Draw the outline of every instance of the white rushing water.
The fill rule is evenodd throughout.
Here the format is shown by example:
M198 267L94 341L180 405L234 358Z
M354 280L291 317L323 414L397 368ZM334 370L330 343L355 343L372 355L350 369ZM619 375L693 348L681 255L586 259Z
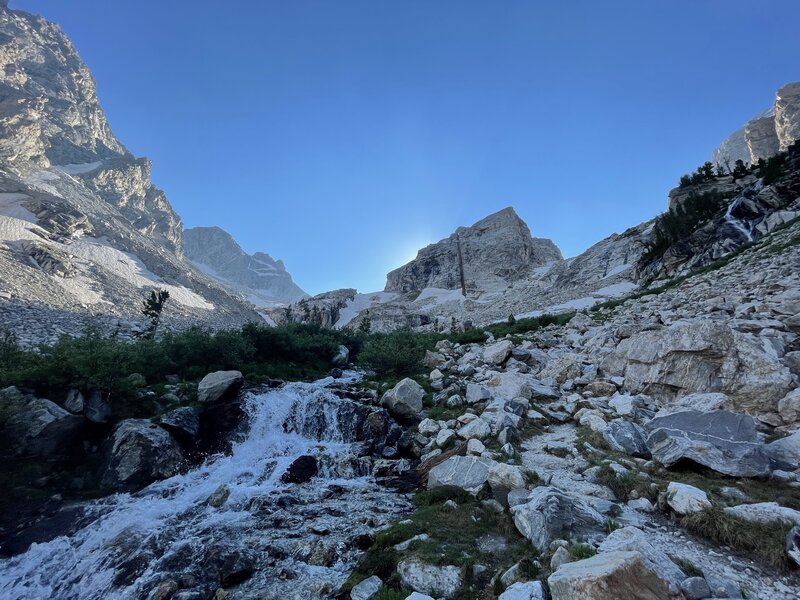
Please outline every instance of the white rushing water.
M351 565L341 557L325 569L285 558L300 546L321 543L301 534L303 525L325 518L328 527L343 535L357 528L383 524L403 506L392 506L396 495L375 485L373 480L350 469L343 479L335 467L346 457L354 459L339 422L339 410L344 402L325 387L331 379L311 384L293 384L246 399L250 428L244 439L235 444L230 455L215 457L196 469L153 484L135 494L119 494L88 504L81 522L86 524L73 534L32 546L26 553L0 562L0 599L109 599L148 598L159 583L176 576L175 571L183 572L181 588L192 587L200 593L212 592L220 584L202 582L221 561L238 561L242 555L255 564L251 585L269 589L275 575L269 568L288 570L297 592L283 597L307 595L300 583L327 580L331 586L343 582ZM317 456L323 469L319 478L307 484L283 484L281 476L296 457L309 454ZM207 505L207 498L224 483L230 490L230 498L220 509ZM321 497L321 490L331 483L340 495L330 507ZM271 501L289 496L288 507ZM202 597L180 593L174 597ZM297 512L311 506L306 514Z
M753 238L752 234L747 224L733 215L733 211L746 199L745 196L738 196L730 203L726 212L725 219L729 224L746 238L748 242L752 242Z

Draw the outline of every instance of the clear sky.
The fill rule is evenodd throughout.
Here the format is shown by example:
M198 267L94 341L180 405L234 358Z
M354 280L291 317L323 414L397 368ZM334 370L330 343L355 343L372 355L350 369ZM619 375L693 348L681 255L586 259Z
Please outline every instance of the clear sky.
M116 134L134 153L152 158L154 183L163 188L187 226L218 225L232 233L247 252L261 250L283 259L299 285L312 293L343 287L372 291L383 288L386 272L413 258L417 249L508 205L514 206L536 236L552 238L569 257L605 237L654 216L666 207L667 193L681 175L703 162L726 135L771 104L777 87L800 78L797 43L800 3L795 0L577 0L573 1L461 0L11 0L10 6L40 14L61 24L94 74L101 100Z

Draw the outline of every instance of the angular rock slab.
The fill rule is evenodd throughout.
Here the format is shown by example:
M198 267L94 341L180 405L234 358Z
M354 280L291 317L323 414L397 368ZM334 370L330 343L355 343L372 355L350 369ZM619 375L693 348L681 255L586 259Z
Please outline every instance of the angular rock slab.
M623 600L676 600L683 597L680 593L670 592L670 584L649 568L642 554L634 551L604 552L588 559L564 564L554 573L548 579L552 600Z
M421 412L423 407L424 389L415 381L409 378L405 378L384 394L381 400L381 404L394 416L402 418L410 418L416 416Z
M628 526L614 531L601 543L598 549L600 553L619 551L634 551L640 553L648 567L662 579L679 587L686 577L682 570L673 562L667 554L653 546L648 540L648 535L636 527Z
M428 489L434 489L438 487L457 487L473 494L477 494L488 481L489 470L495 465L495 461L473 456L453 456L435 467L428 474Z
M418 592L438 598L451 598L463 584L462 571L460 567L450 565L438 566L427 564L413 559L401 561L397 567L397 571L404 586Z
M654 418L645 425L649 434L646 442L654 460L668 467L682 460L690 460L723 474L736 477L761 477L770 474L769 460L757 436L754 419L747 414L724 411L703 412L688 410Z
M619 420L610 422L602 432L603 437L612 449L618 452L623 452L633 456L646 457L650 457L650 452L647 447L644 431L637 425L628 421Z
M201 403L212 403L224 398L226 396L239 390L244 382L244 378L241 372L237 371L217 371L207 375L202 379L198 385L198 401Z
M537 581L531 582L519 582L515 583L509 587L499 596L499 600L545 600L545 593L541 582Z
M522 535L531 541L534 546L541 551L545 551L553 539L572 539L578 537L588 537L602 532L603 516L580 498L569 495L554 487L541 486L532 490L524 503L512 505L510 509L516 526ZM514 502L519 501L515 497Z

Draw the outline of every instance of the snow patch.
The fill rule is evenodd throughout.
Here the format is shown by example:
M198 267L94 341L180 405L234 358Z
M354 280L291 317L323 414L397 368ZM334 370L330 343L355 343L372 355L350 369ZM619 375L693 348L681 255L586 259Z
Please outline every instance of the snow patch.
M339 329L347 325L363 311L377 305L386 303L396 298L398 294L390 292L377 292L366 294L356 294L340 311L339 318L334 325L334 328Z
M93 171L102 165L102 161L95 161L95 162L75 164L57 165L56 168L70 175L75 175L87 173Z
M185 306L207 310L211 310L215 307L199 295L185 287L167 284L159 277L147 269L138 257L133 254L123 252L111 246L107 240L100 238L83 238L68 244L69 251L76 256L91 262L140 288L157 286L168 291L171 299Z
M60 198L63 198L58 189L46 182L59 180L59 175L45 170L35 172L24 179L24 182L34 188Z
M39 222L36 216L28 210L22 206L22 201L30 199L29 195L22 193L4 192L0 194L0 215L35 223Z
M619 265L615 267L605 275L602 279L607 279L631 269L633 265L629 264Z
M414 303L423 303L436 306L450 302L464 302L464 297L460 289L453 290L430 287L423 289L419 295L414 301Z

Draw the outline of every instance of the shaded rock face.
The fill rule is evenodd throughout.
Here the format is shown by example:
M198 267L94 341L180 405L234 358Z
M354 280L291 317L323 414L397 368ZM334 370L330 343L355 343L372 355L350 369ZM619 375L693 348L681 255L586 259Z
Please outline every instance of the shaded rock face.
M649 432L647 445L656 461L666 466L670 466L682 460L689 460L730 476L759 477L770 473L769 461L757 433L754 419L748 415L723 411L702 412L690 410L654 418L645 426Z
M166 430L144 419L128 419L119 423L113 433L106 450L106 463L101 482L102 487L112 489L132 489L176 474L184 455L177 443Z
M216 402L235 395L245 382L241 371L232 371L218 371L207 375L202 379L198 385L198 401L203 404Z
M800 82L787 84L778 90L775 105L775 127L777 136L779 140L780 149L784 150L796 140L800 138Z
M250 255L243 250L230 234L218 227L195 227L184 231L184 250L185 256L222 285L235 293L241 294L258 306L271 306L277 303L292 303L308 296L295 284L281 260L275 260L268 254L260 252Z
M479 287L498 286L507 287L508 283L529 275L531 268L562 260L561 251L549 240L533 238L527 226L517 215L512 208L507 208L481 220L470 227L460 228L448 238L420 250L415 260L389 273L385 291L403 293L421 290L428 287L448 289L462 289L462 264L464 283L468 291Z
M84 424L83 417L73 415L49 400L26 395L11 387L0 391L0 414L7 417L0 421L0 445L8 450L12 455L45 457L69 455L79 440Z

